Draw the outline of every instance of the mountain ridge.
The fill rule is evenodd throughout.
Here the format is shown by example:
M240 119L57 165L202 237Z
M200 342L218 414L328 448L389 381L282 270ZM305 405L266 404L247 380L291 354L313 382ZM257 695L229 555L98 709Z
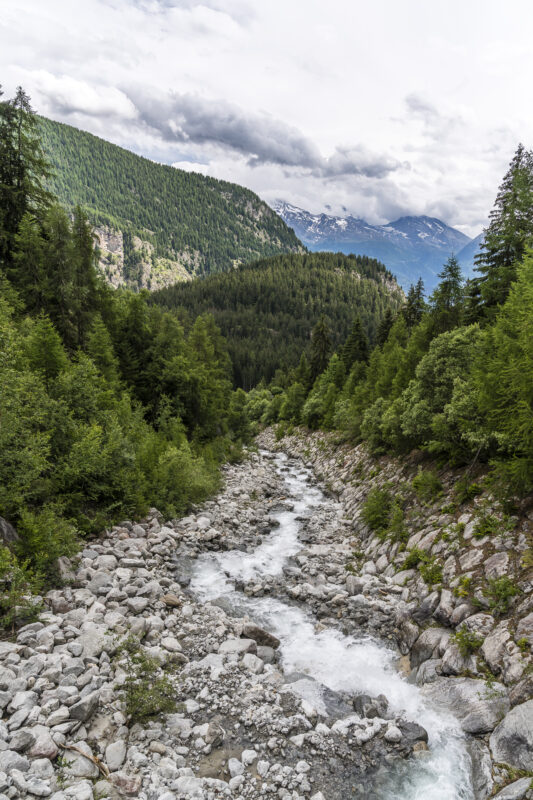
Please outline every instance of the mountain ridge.
M44 149L53 170L47 186L69 212L78 204L85 209L98 237L101 251L100 267L110 285L155 289L198 276L228 270L241 263L287 252L303 252L304 249L294 233L258 195L244 187L155 162L83 130L39 116L38 121Z
M469 237L435 217L405 215L384 225L374 225L361 218L349 214L343 217L325 214L312 214L306 210L279 199L271 205L306 246L313 251L337 250L346 254L351 253L380 259L396 276L405 289L421 276L429 291L436 285L438 272L450 254L457 254L471 243Z

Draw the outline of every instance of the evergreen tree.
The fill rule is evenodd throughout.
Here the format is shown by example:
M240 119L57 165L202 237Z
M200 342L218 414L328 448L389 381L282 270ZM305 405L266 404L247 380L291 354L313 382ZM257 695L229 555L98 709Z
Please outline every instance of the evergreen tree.
M313 329L311 340L311 357L310 362L311 378L312 384L319 375L323 373L327 366L331 354L332 346L330 330L329 326L324 315L322 315Z
M12 100L0 101L0 265L9 265L15 242L15 237L25 213L29 211L38 215L50 204L51 196L44 187L44 181L49 175L49 167L41 144L36 117L28 97L21 87L18 87L15 96Z
M508 294L511 284L516 278L516 267L523 257L527 245L533 238L533 153L520 144L512 160L498 192L495 203L490 215L490 223L484 234L484 240L480 252L475 260L480 277L478 278L484 314L493 316L496 308L504 302Z
M421 319L426 307L424 299L424 285L421 277L416 284L411 286L408 292L406 303L402 311L406 323L409 330L419 323Z
M119 383L119 365L118 360L114 352L111 337L104 323L99 312L94 318L88 333L86 351L98 369L109 385L116 388Z
M435 332L439 334L459 326L462 320L463 308L463 280L460 266L456 257L452 254L438 276L441 280L431 297L430 303Z
M392 326L394 322L394 316L391 308L387 308L385 314L380 322L378 326L376 337L376 343L379 347L383 346L387 339Z
M354 320L350 333L341 351L341 358L347 375L356 361L366 362L368 359L368 350L369 352L368 340L364 332L359 315Z
M98 278L96 270L97 258L97 252L95 248L95 238L87 217L78 205L74 211L72 226L72 262L72 277L73 281L71 306L74 319L74 326L77 347L85 346L86 336L95 307Z

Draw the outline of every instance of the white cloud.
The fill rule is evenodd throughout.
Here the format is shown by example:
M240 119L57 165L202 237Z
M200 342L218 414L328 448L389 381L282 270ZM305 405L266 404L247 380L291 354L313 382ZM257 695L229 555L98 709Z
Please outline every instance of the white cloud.
M0 24L0 68L7 92L22 82L41 112L78 125L160 161L194 163L204 172L248 185L268 199L280 196L316 211L327 205L381 222L401 213L432 213L474 235L484 224L502 176L519 140L533 145L533 122L527 107L533 63L529 0L509 0L505 8L498 0L449 0L445 15L436 5L418 0L359 2L352 0L330 0L326 15L323 0L87 0L74 6L67 0L3 0Z

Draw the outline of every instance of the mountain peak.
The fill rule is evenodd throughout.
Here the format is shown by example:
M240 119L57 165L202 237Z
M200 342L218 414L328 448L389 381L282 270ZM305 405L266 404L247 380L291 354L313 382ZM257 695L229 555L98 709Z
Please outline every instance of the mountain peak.
M384 225L374 225L361 218L356 218L349 214L342 217L322 213L313 214L281 199L271 205L308 248L315 251L330 250L369 256L380 260L394 273L405 288L422 276L429 291L437 284L437 276L450 254L457 253L470 243L469 237L437 218L424 215L405 215Z

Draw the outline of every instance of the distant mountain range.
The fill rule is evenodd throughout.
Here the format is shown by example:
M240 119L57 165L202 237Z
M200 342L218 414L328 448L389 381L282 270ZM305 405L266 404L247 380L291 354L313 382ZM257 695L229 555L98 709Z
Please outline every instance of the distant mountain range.
M405 216L385 225L373 225L362 219L348 215L344 217L322 214L314 214L283 201L277 201L272 207L311 251L329 250L368 256L379 259L397 278L404 289L422 277L427 291L431 291L438 281L437 276L448 257L453 253L458 257L466 276L472 275L473 258L479 247L483 234L472 240L464 234L436 218L425 216Z

